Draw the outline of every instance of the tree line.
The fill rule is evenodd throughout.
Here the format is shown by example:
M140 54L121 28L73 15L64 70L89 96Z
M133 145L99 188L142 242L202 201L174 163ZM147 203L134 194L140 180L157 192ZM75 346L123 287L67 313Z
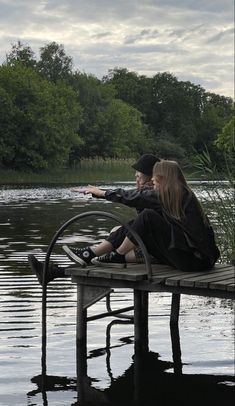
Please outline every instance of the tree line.
M228 97L208 92L203 88L188 81L179 81L171 72L157 73L151 78L123 68L113 68L101 80L94 76L74 69L72 58L66 54L63 45L52 42L39 49L39 58L28 45L17 42L12 47L0 69L0 167L21 170L37 171L57 166L77 164L83 157L124 158L136 157L143 153L150 152L165 158L172 158L189 165L195 155L207 148L213 161L222 170L225 153L229 164L234 157L234 149L232 144L233 114L233 100Z

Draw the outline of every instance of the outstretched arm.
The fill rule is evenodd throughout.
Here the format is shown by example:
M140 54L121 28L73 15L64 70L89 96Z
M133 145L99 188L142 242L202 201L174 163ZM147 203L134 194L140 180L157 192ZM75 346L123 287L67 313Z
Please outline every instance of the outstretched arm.
M79 192L85 194L92 194L92 196L105 199L112 202L121 203L130 207L135 207L136 209L140 209L149 208L157 210L161 209L161 205L159 201L158 197L155 191L151 190L136 190L138 189L130 190L125 190L120 188L113 190L105 190L107 191L102 190L97 187L89 185L88 187L82 188L77 188L72 191Z
M75 188L71 190L74 192L76 192L86 194L91 194L96 197L104 197L105 195L105 191L100 189L97 187L90 185L86 186L88 187L82 188Z

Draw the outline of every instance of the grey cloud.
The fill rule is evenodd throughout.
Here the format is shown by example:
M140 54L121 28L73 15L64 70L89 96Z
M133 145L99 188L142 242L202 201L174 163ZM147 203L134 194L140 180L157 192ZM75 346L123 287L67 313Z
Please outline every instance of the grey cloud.
M125 37L124 42L126 44L131 44L135 43L144 39L146 40L155 39L158 35L159 33L157 29L151 30L153 29L145 29L141 31L140 32L140 33L133 35L129 35Z
M223 30L209 38L206 42L209 43L215 43L221 40L222 39L227 39L227 37L232 36L233 38L234 34L234 28L228 28L230 29Z
M223 89L231 94L231 88L233 69L231 62L233 55L232 41L228 41L233 23L233 4L231 0L78 0L0 0L0 27L1 31L0 46L0 61L5 60L5 54L11 49L11 44L18 40L29 45L35 53L48 42L55 41L59 43L63 43L67 54L72 56L75 69L80 69L101 77L111 68L115 66L122 66L141 74L152 75L159 71L169 71L186 80L193 78L201 84L207 83L208 90L218 88L223 94Z
M93 37L91 38L98 39L102 39L107 37L113 34L110 32L101 32L103 33L99 33L91 36Z

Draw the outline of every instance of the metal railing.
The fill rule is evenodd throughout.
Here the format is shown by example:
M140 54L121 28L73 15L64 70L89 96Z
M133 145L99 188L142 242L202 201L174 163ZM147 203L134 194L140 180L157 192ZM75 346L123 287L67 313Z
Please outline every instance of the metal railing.
M48 247L43 268L43 273L42 296L42 367L43 375L46 374L46 342L47 328L46 324L47 296L47 286L46 277L48 270L50 259L51 254L54 247L58 239L67 228L72 224L78 221L87 217L92 216L107 218L114 220L121 225L125 227L132 236L133 236L140 248L144 257L147 274L150 280L152 276L152 269L150 260L149 255L143 242L139 235L127 224L121 219L114 214L101 211L89 211L75 216L70 219L60 227L53 237Z

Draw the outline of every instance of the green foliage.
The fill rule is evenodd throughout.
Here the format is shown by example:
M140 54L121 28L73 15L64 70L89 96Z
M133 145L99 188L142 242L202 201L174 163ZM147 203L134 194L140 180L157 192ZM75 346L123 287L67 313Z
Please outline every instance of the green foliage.
M87 185L89 183L93 184L96 182L133 181L134 170L131 166L135 160L131 159L116 159L95 157L91 158L81 159L78 165L72 169L70 168L57 168L49 169L39 172L31 172L17 171L9 169L0 169L0 185L14 184L56 184L58 185L83 183Z
M71 88L62 84L56 85L47 81L42 79L36 71L26 67L18 62L12 66L8 65L0 67L0 93L1 97L0 110L0 164L4 167L9 168L20 169L39 170L62 163L67 156L70 150L73 145L78 145L81 141L77 133L79 124L80 110L76 100L76 96Z
M227 171L225 171L221 177L221 172L219 172L215 163L214 164L207 149L205 149L201 154L195 155L194 159L195 161L195 166L197 173L201 174L207 179L211 179L210 187L205 188L205 201L209 216L213 218L215 226L218 243L221 253L221 260L230 263L235 263L235 237L234 232L235 226L234 211L235 207L234 200L234 178L227 166Z
M173 142L176 146L176 155L172 157L176 159L183 154L190 156L195 149L200 152L206 143L218 165L221 160L221 154L219 150L215 148L213 143L218 133L222 128L228 118L231 118L231 113L232 99L206 92L201 86L195 85L190 82L178 81L176 77L167 72L162 73L158 73L151 78L140 76L135 73L122 68L116 68L110 71L108 76L104 77L104 81L114 85L119 98L132 105L142 113L144 123L148 125L149 129L149 133L153 133L154 143L153 149L157 151L162 150L168 156L167 150Z
M97 120L97 125L98 133L102 135L103 147L101 156L112 157L129 157L133 155L133 151L138 151L143 141L143 125L141 121L141 115L139 111L120 100L114 98L107 106L106 110L98 115Z
M74 72L72 58L67 55L63 45L52 42L41 48L38 61L29 46L18 41L7 55L6 62L1 66L0 105L0 165L7 167L41 169L67 161L72 167L84 157L121 157L136 156L142 153L151 152L156 153L163 157L179 160L189 165L193 155L202 152L206 144L213 162L221 172L225 170L223 156L226 152L226 163L230 168L235 154L229 146L230 121L232 117L232 99L206 92L203 88L190 82L180 81L169 72L157 73L151 78L129 71L125 68L113 68L102 80L78 71Z
M72 58L66 55L63 44L58 45L56 42L52 42L47 45L41 48L40 49L40 59L37 65L37 69L44 77L50 81L55 82L62 80L69 80L69 78L72 73Z
M226 123L219 134L218 135L214 142L217 148L225 154L227 166L234 175L235 173L235 149L234 128L234 117L232 117L231 120Z
M77 157L93 157L97 156L104 157L129 157L138 154L139 150L144 149L147 143L147 139L144 135L145 128L141 119L141 113L133 107L121 100L115 98L116 93L113 85L109 84L103 83L93 76L76 72L73 77L71 83L73 88L77 90L78 100L83 109L83 120L80 127L80 134L84 142L82 146L73 150L69 160L75 161Z
M6 64L12 66L13 66L19 62L23 64L24 66L32 68L35 68L37 63L35 58L35 54L34 53L28 45L23 45L19 40L17 43L12 45L12 47L11 51L6 57Z
M185 157L185 152L184 148L169 139L159 138L157 141L157 146L154 152L155 152L157 156L159 156L164 159L174 159L178 161L182 161Z

